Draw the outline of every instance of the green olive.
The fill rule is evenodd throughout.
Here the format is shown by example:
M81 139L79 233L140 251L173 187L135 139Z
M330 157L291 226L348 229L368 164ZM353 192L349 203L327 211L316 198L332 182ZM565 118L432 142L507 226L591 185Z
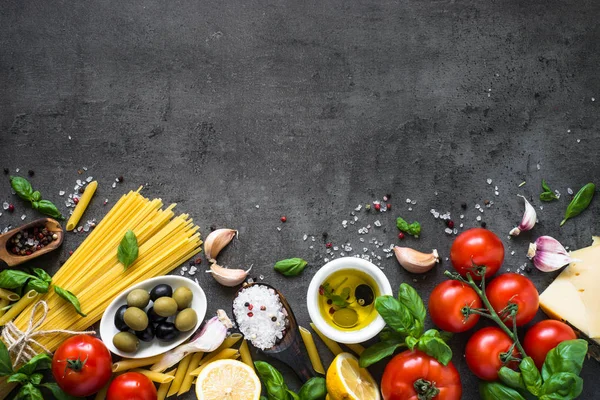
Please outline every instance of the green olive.
M176 302L180 311L186 308L190 307L193 297L193 293L189 288L185 287L179 287L174 292L172 297Z
M139 339L133 334L129 332L119 332L114 336L113 341L114 346L118 349L124 352L134 352L138 349L139 343Z
M149 304L150 299L150 295L146 290L140 289L133 289L127 296L127 303L129 307L135 307L143 309Z
M183 332L188 331L192 329L196 326L198 320L196 312L191 308L187 308L177 314L175 321L175 326L179 331Z
M178 307L177 303L173 298L169 297L162 297L155 300L153 306L155 313L162 317L169 317L173 315L177 312Z
M142 331L146 329L148 325L148 317L146 313L142 309L135 307L129 307L125 312L123 317L126 325L130 328L135 331Z

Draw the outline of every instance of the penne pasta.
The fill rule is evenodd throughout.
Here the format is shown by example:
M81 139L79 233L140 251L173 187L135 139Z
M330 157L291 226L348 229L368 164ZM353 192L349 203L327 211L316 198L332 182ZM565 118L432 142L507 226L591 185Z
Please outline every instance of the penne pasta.
M215 354L213 354L205 360L202 360L198 368L191 372L191 375L198 376L203 369L207 365L211 362L223 359L235 359L239 358L240 354L237 350L233 349L224 349L219 352Z
M241 344L239 348L239 354L240 352L242 362L243 362L252 368L254 368L253 360L249 350L249 348L246 340L244 339Z
M10 302L15 302L19 300L20 296L17 294L13 292L6 289L0 288L0 299L5 299L9 301Z
M190 374L194 369L197 369L204 354L205 353L199 352L193 354L189 364L185 375L183 381L177 394L179 396L189 391L191 388L194 378L194 376Z
M243 338L243 335L239 333L232 333L232 334L228 336L218 348L212 352L210 353L212 354L220 352L221 350L230 348Z
M130 371L133 372L137 372L142 374L149 378L151 381L163 384L164 383L172 382L175 378L174 376L158 372L152 371L145 369L134 369Z
M183 379L187 371L187 367L188 367L192 357L193 353L189 354L182 359L179 364L173 381L167 393L167 397L175 395L179 390L183 381Z
M345 346L346 346L359 356L360 356L365 349L362 345L358 344L345 344Z
M34 290L30 290L5 313L0 319L0 326L4 326L15 318L31 303L39 297L39 293Z
M71 231L75 228L81 217L89 204L92 197L95 192L98 185L97 181L94 181L88 184L78 202L66 225L66 230Z
M328 338L321 333L316 327L313 323L310 323L311 328L314 330L323 342L335 356L343 352L342 348L334 341Z
M0 299L0 317L1 317L5 314L7 310L3 309L9 305L9 300L5 299Z
M168 390L171 385L171 382L161 383L157 391L157 400L163 400L166 398ZM177 368L174 369L170 371L164 373L167 375L174 376L177 370Z
M128 370L143 367L154 364L160 360L164 355L158 355L156 356L138 359L123 359L117 362L113 363L112 368L112 372L114 373Z
M307 350L313 369L318 373L324 375L325 373L324 367L322 363L315 343L311 333L306 328L299 326L299 330L303 341ZM243 358L243 352L242 354L242 360Z
M107 383L101 390L97 392L94 398L94 400L105 400L107 394L108 388L112 380L112 379L107 382Z

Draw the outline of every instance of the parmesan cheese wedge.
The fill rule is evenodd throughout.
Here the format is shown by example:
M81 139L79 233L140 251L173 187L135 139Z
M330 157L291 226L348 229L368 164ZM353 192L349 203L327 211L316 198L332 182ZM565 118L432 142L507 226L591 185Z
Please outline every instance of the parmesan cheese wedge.
M545 313L552 318L566 321L595 341L600 343L600 237L595 236L591 246L577 250L571 253L571 257L579 261L572 262L548 287L540 296L540 305Z

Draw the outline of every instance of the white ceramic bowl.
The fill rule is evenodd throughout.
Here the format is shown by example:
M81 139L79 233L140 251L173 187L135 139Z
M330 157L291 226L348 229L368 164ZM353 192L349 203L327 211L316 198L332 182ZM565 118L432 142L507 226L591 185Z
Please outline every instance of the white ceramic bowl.
M354 331L345 331L337 329L324 320L319 309L319 287L335 272L346 269L352 269L364 272L370 276L374 281L378 288L380 295L392 295L392 289L388 280L384 273L376 266L371 262L355 257L344 257L329 262L319 269L311 281L307 294L307 306L310 317L317 328L327 337L337 342L344 343L360 343L370 339L377 335L385 326L384 320L378 315L375 320L364 328Z
M182 343L186 340L200 327L206 314L207 306L207 301L206 296L201 287L191 280L183 277L169 275L149 279L129 288L115 298L105 311L100 323L100 335L104 343L111 352L120 356L130 358L141 358L150 357L164 353ZM113 344L113 338L119 331L114 324L114 317L118 308L126 303L126 297L131 290L138 289L144 289L149 291L158 284L167 284L171 286L174 292L177 288L184 286L189 288L193 294L193 298L191 306L197 313L198 321L194 329L180 334L176 340L168 342L160 341L156 339L150 342L141 341L138 350L134 353L130 353L124 352L116 348Z

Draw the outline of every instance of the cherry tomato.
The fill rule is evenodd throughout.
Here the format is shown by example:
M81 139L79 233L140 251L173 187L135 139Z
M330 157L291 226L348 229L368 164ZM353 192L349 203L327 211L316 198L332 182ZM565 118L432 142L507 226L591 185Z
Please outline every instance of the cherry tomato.
M563 341L576 339L577 335L571 327L564 323L556 320L544 320L532 326L527 332L523 341L523 348L527 355L533 359L537 367L541 370L548 352L554 348Z
M445 366L432 357L418 350L412 351L408 350L396 355L386 366L381 383L381 389L384 400L417 400L426 393L426 389L433 387L439 389L439 393L434 400L460 400L462 392L462 387L459 374L451 361ZM423 389L418 392L415 388L415 382Z
M455 280L449 280L441 283L436 286L430 295L428 305L430 316L435 325L441 329L446 331L455 333L467 331L477 324L480 316L476 314L472 314L465 320L462 310L464 306L469 306L473 308L481 308L482 304L481 300L475 291L467 285Z
M481 280L481 277L475 274L473 270L473 266L486 266L486 272L485 277L488 278L497 272L504 260L504 246L499 237L489 230L481 228L472 228L460 234L453 242L450 253L450 258L454 268L461 276L466 277L469 271L474 280Z
M465 351L467 365L474 374L481 379L489 381L493 381L497 379L500 368L505 365L514 369L517 367L518 363L514 361L509 361L506 365L500 357L508 353L513 343L510 337L498 327L486 327L474 333L467 343ZM518 350L514 349L512 355L514 358L519 356Z
M531 281L527 278L521 275L514 273L505 273L493 279L486 289L486 294L492 306L496 312L500 314L509 303L516 304L518 308L516 319L517 326L521 326L531 321L535 316L539 307L539 295L537 290ZM512 327L512 318L508 314L500 315L509 327Z
M77 335L66 340L60 345L54 354L52 362L52 372L55 379L60 388L69 395L80 397L90 396L100 390L109 380L112 374L112 359L110 353L102 341L92 336L86 335Z
M157 400L157 392L156 388L151 380L143 374L136 372L128 372L116 377L109 386L106 399L109 400Z

